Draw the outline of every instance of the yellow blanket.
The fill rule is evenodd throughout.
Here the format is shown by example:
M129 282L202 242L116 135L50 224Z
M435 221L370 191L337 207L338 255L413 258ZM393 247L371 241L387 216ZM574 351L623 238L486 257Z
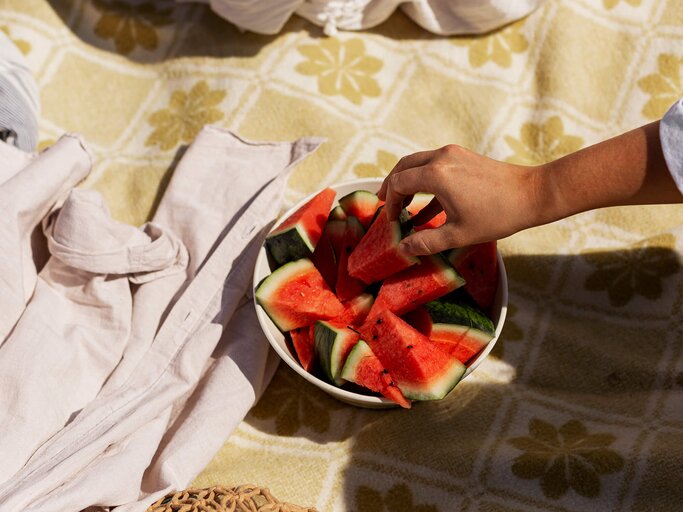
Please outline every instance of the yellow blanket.
M150 1L132 7L122 1L0 0L0 26L24 52L38 80L42 98L41 143L45 147L65 131L80 131L92 145L98 163L87 185L103 193L117 218L137 225L147 220L181 150L205 123L217 123L252 139L289 140L306 135L323 135L329 141L293 173L287 192L289 204L323 185L356 177L383 176L403 154L455 142L498 159L532 164L547 161L659 117L683 92L683 9L679 0L551 0L528 18L484 37L443 39L424 32L399 13L373 31L324 37L320 30L295 17L277 37L242 34L202 6ZM662 206L622 208L591 212L510 237L500 243L510 278L510 311L503 334L490 358L443 402L417 404L413 410L367 411L338 403L282 365L262 400L196 481L198 486L252 483L268 487L281 499L330 511L352 510L363 512L682 510L683 502L683 278L678 257L683 245L683 208Z

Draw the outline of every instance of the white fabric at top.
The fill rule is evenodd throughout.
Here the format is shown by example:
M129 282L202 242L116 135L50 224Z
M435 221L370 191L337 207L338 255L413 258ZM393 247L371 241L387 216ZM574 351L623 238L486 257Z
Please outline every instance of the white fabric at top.
M339 30L360 30L373 27L385 21L397 8L401 8L410 18L426 30L442 35L473 34L486 32L526 16L545 0L255 0L246 2L242 0L176 0L182 2L197 1L209 4L216 13L242 29L265 34L277 34L292 14L297 14L324 28L327 35L333 35Z
M683 193L683 98L674 104L665 115L660 123L660 139L665 159L669 170L679 190Z
M36 278L9 281L12 292L0 296L18 312L0 349L0 442L3 458L0 481L0 511L77 511L93 505L120 506L122 510L143 511L159 494L187 486L231 434L268 383L277 362L257 324L253 304L244 296L250 285L255 257L268 227L279 211L288 170L321 142L316 139L303 139L294 143L250 143L217 128L206 127L179 163L152 223L138 229L112 221L98 195L92 191L69 191L89 171L89 156L77 139L66 137L0 185L0 195L17 192L15 203L30 213L19 232L0 238L0 254L12 256L0 261L0 278L9 278L32 259L20 259L19 243L62 196L69 194L62 207L45 217L44 229L52 256ZM13 183L39 166L42 179L32 179L33 189ZM26 159L17 152L10 152L17 159ZM62 178L58 186L50 175Z

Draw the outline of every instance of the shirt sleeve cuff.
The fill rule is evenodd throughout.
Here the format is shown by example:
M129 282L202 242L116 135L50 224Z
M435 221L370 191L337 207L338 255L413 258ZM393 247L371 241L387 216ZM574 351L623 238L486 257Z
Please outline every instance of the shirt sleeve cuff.
M683 193L683 98L674 104L665 115L660 122L660 139L665 160L669 170L679 190Z

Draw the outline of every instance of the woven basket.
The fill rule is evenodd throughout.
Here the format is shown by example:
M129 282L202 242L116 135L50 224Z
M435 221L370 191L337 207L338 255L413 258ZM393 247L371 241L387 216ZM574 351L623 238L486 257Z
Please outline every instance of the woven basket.
M272 496L268 489L250 485L244 485L230 488L218 486L202 489L190 489L166 495L148 508L146 512L296 512L317 512L312 508L307 508L281 502Z

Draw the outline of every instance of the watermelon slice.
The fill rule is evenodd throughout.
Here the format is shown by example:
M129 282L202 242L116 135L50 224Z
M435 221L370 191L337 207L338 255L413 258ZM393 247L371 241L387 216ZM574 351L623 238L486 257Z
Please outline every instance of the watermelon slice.
M448 302L450 297L445 297L441 300L433 301L425 304L424 307L429 313L433 324L455 324L476 329L492 336L495 334L495 327L491 319L486 316L483 312L465 303Z
M430 340L434 343L442 350L466 364L484 348L493 338L493 336L474 328L460 325L436 323L432 325Z
M314 361L314 341L311 335L310 326L307 326L294 329L290 331L291 340L298 359L301 365L305 370L310 372L312 370Z
M327 221L322 234L316 246L311 259L329 286L334 289L336 285L337 275L337 258L336 254L341 246L346 228L346 222L338 220Z
M329 215L328 220L341 220L343 221L347 219L347 215L344 210L341 206L338 205L334 208L333 208Z
M413 309L422 304L432 301L445 295L466 283L440 255L431 255L421 258L420 264L408 268L385 279L377 297L377 301L397 315L401 315Z
M336 194L331 188L326 188L297 210L272 232L266 237L266 247L273 261L279 266L291 261L311 256L321 236Z
M340 376L343 380L351 382L364 387L374 392L379 393L398 404L402 407L407 408L411 408L411 402L405 398L393 381L389 371L385 369L379 360L372 351L365 341L359 340L350 352L344 365Z
M403 320L405 321L423 335L429 337L432 327L432 320L430 314L424 306L420 306L402 316Z
M283 265L273 272L258 285L255 295L257 302L262 306L268 315L282 332L290 331L299 327L310 325L321 319L329 319L339 315L344 311L344 307L325 282L320 273L309 259L303 258Z
M393 377L396 384L406 398L416 400L430 400L441 399L449 393L462 377L465 371L464 364L442 351L427 338L387 309L380 309L373 317L369 317L361 329L361 334L380 361Z
M336 284L336 291L337 295L342 301L349 300L363 292L366 286L364 282L349 275L347 265L349 256L358 244L366 232L357 218L349 215L346 222L346 229L343 241L338 256L338 270Z
M496 241L492 241L456 249L449 254L449 261L454 268L466 281L466 290L482 309L489 312L493 304L498 283L498 266L496 248Z
M368 284L381 280L412 265L419 263L419 258L412 256L406 256L399 249L400 242L409 227L407 210L402 211L399 220L389 221L385 214L385 210L382 207L366 234L348 258L348 271L351 276L361 280Z
M328 322L318 321L315 326L314 335L315 351L318 357L318 360L325 376L331 383L341 386L344 382L340 376L342 368L349 354L358 341L360 336L357 332L347 327L336 326Z
M358 326L362 325L369 313L374 302L374 297L369 294L365 293L359 295L352 299L343 303L345 309L342 314L330 320L328 322L339 326Z
M420 211L430 203L434 196L431 194L417 193L414 197L410 204L406 208L412 218ZM414 231L420 231L424 229L437 228L443 225L447 219L445 211L441 211L426 223L421 225L414 225Z
M379 199L377 195L366 190L357 190L339 199L339 204L347 216L355 216L366 230L372 222L379 205Z

